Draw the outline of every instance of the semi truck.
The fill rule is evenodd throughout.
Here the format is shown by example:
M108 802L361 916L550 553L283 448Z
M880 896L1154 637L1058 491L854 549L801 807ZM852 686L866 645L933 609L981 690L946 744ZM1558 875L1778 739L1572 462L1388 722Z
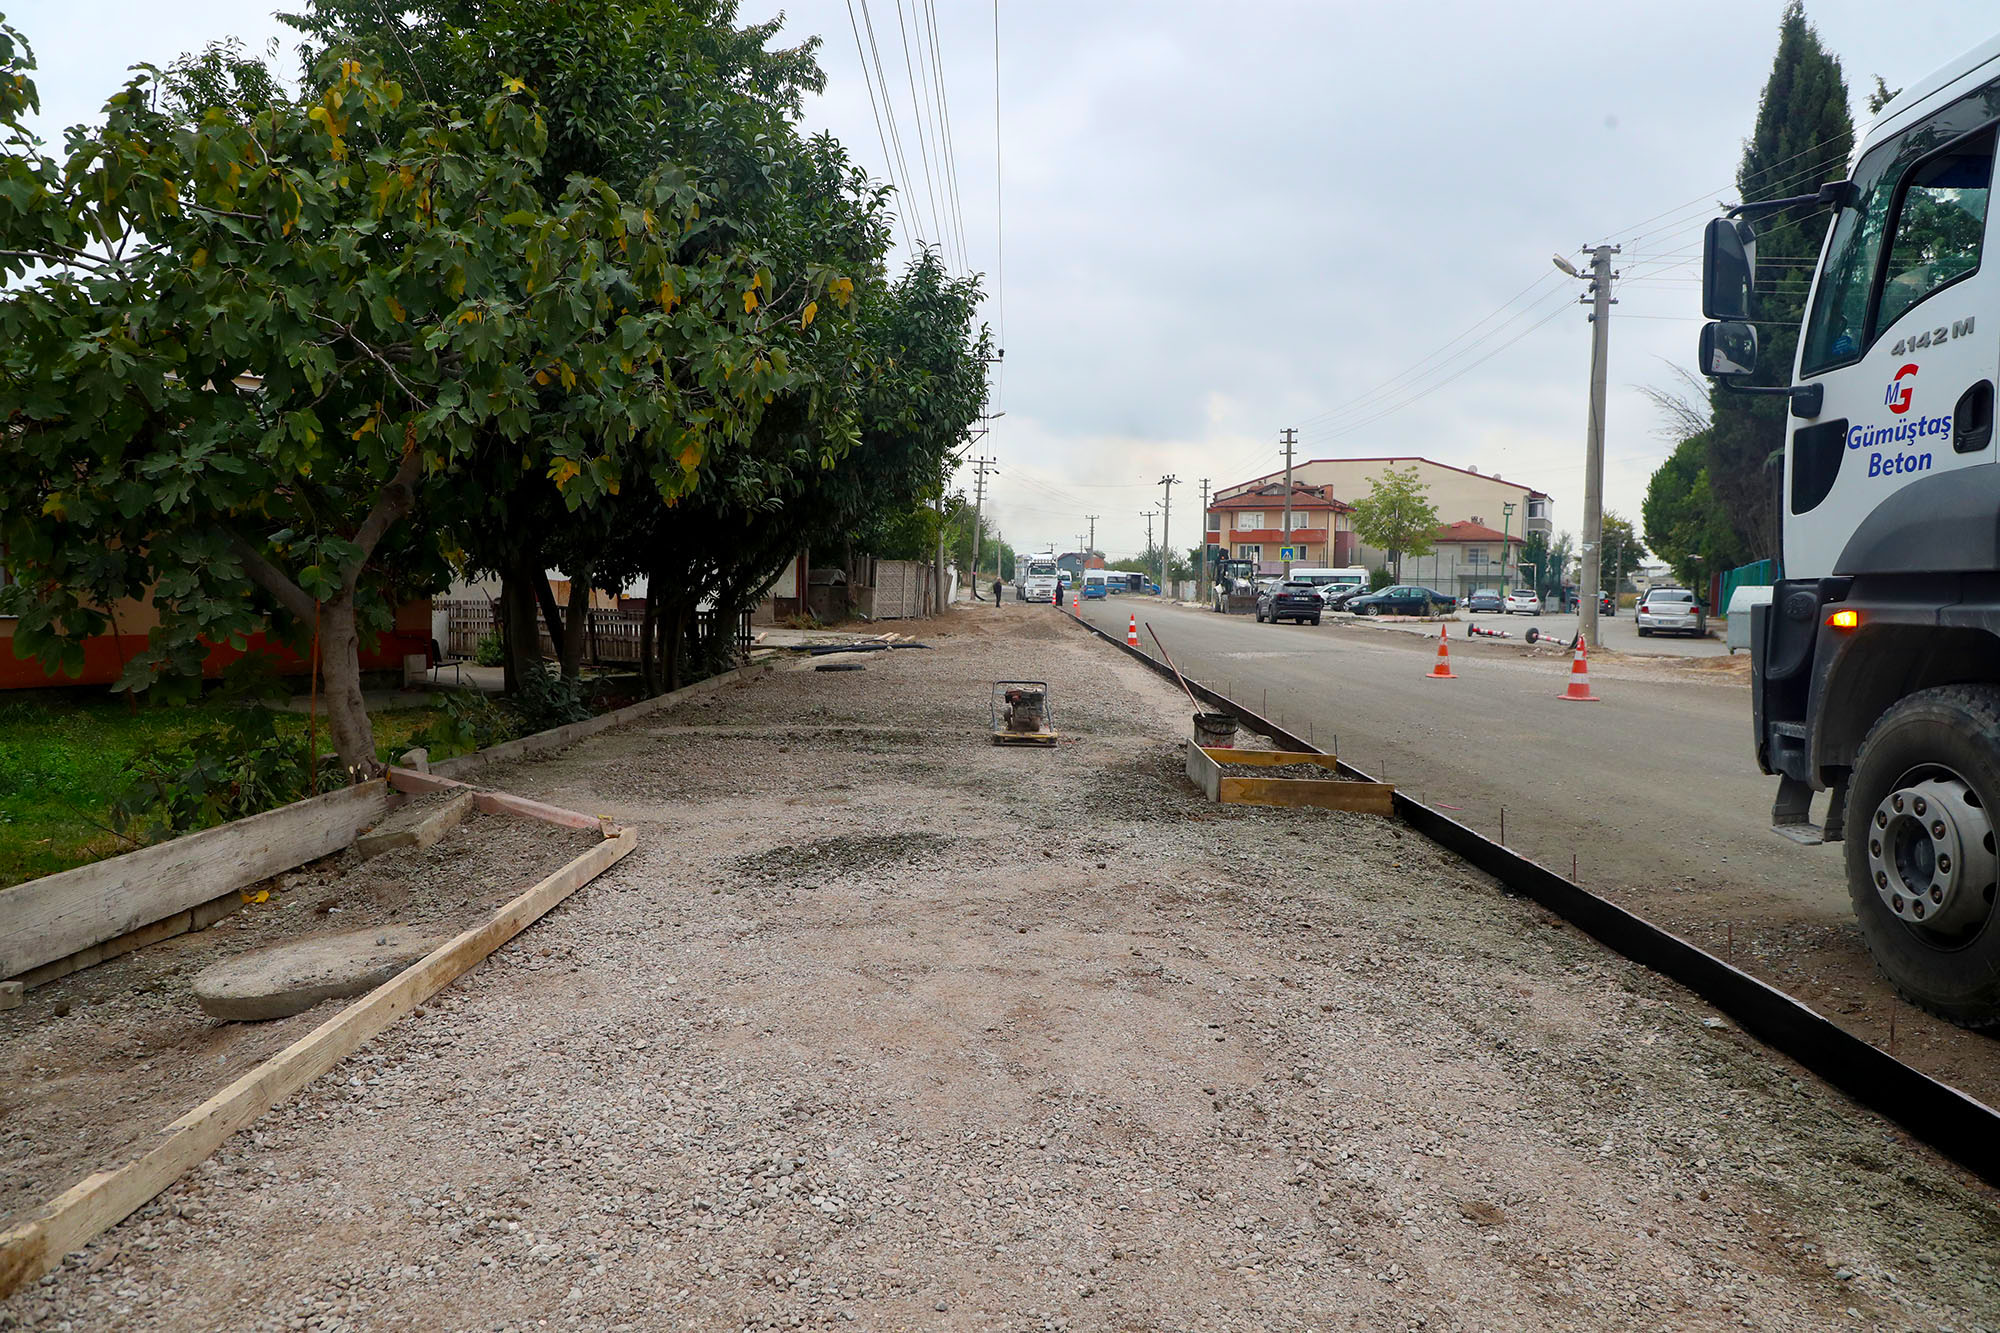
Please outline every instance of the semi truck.
M1994 441L1994 386L2000 372L2000 230L1989 204L2000 110L2000 37L1913 84L1887 105L1857 146L1848 176L1803 197L1744 201L1709 224L1704 243L1700 366L1725 389L1788 399L1782 478L1782 574L1767 605L1751 609L1752 721L1758 766L1777 780L1773 828L1800 844L1841 843L1851 905L1871 954L1904 998L1943 1018L1972 1028L2000 1024L2000 915L1996 915L1996 811L2000 811L2000 463ZM1759 386L1757 289L1778 276L1757 271L1758 221L1812 209L1831 211L1787 383ZM1811 821L1816 794L1825 793L1824 815ZM1983 263L1986 242L1996 242L1996 264Z
M1057 561L1054 551L1024 557L1017 560L1017 599L1026 602L1053 602L1059 600L1061 586Z

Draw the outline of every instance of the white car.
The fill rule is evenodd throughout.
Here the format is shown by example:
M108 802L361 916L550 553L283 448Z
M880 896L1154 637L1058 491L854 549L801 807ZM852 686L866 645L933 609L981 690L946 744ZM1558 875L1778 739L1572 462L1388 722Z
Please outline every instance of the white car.
M1541 598L1531 590L1516 589L1508 592L1504 600L1504 614L1511 614L1522 612L1532 615L1539 615L1542 610Z
M1706 633L1693 592L1680 588L1655 588L1648 591L1636 609L1637 634L1643 638L1659 632L1683 633L1694 635Z

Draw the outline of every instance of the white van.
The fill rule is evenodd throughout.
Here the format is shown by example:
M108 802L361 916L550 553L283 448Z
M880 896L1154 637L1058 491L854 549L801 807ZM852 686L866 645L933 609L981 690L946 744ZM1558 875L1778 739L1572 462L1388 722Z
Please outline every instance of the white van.
M1107 580L1105 571L1100 569L1086 569L1083 573L1083 582L1081 594L1084 599L1097 599L1107 596Z
M1289 576L1290 581L1310 583L1319 588L1323 598L1335 593L1355 588L1365 588L1369 581L1369 572L1365 567L1319 568L1295 566Z

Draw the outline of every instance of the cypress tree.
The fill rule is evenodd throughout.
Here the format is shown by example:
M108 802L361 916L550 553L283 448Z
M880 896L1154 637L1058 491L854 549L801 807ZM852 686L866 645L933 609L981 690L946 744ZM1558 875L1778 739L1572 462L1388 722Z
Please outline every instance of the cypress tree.
M1741 200L1751 201L1811 193L1823 182L1844 179L1855 139L1848 90L1839 59L1828 51L1805 16L1801 0L1791 0L1781 17L1778 46L1753 133L1747 141L1737 179ZM1780 544L1779 459L1786 444L1788 410L1784 399L1733 394L1718 387L1713 394L1713 425L1704 442L1709 487L1739 550L1752 558L1777 554ZM1806 298L1830 216L1828 210L1805 207L1766 217L1757 223L1759 328L1761 347L1756 383L1778 386L1789 382Z

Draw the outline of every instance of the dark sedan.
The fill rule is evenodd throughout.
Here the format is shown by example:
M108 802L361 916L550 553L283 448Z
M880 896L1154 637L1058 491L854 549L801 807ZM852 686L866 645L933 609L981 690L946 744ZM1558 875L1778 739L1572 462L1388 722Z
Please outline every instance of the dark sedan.
M1368 595L1350 600L1346 609L1362 616L1385 614L1428 615L1456 609L1458 603L1456 598L1429 588L1415 585L1396 585Z
M1484 589L1469 594L1466 605L1469 612L1478 613L1491 613L1504 614L1504 603L1500 593L1496 590Z
M1290 619L1302 623L1320 624L1324 604L1317 586L1311 583L1287 581L1259 589L1256 616L1259 623Z

